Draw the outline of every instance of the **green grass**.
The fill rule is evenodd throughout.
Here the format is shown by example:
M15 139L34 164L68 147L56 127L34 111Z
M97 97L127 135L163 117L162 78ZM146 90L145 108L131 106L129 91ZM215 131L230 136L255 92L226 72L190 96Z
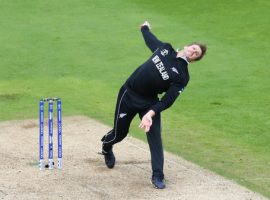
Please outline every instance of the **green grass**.
M179 98L172 108L163 113L163 137L165 149L218 173L270 198L270 92L269 34L270 30L268 9L270 2L265 0L255 1L215 1L211 0L201 1L163 1L159 0L153 1L132 0L126 1L117 0L111 1L100 0L92 1L55 1L12 0L1 2L0 13L0 70L0 120L33 118L38 116L38 102L41 97L58 96L63 99L64 115L84 114L106 123L112 126L114 109L118 89L133 70L149 56L150 52L145 46L138 27L146 18L152 23L153 31L161 40L170 42L177 48L193 41L202 41L208 44L209 49L204 60L190 67L191 80L186 90ZM145 141L145 134L137 128L138 118L131 126L131 134Z

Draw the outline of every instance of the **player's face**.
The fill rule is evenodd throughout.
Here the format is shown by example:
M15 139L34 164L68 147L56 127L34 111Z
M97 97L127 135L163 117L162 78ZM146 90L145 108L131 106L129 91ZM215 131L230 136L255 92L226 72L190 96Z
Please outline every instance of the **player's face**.
M194 45L185 46L184 49L184 53L187 59L192 62L193 61L197 58L202 54L201 47L200 49L199 45L193 44Z

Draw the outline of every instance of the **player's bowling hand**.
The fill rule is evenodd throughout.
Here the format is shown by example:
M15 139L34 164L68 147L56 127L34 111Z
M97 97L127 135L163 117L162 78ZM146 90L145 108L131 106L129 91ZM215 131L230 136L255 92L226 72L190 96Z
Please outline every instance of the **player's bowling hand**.
M154 115L155 114L154 111L150 110L150 111L146 113L143 117L139 126L139 128L145 129L144 130L146 133L149 132L150 128L152 124L152 118Z

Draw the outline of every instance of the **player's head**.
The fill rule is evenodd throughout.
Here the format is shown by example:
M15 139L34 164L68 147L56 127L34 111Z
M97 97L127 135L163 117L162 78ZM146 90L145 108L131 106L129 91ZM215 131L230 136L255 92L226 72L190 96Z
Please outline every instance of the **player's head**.
M201 60L205 54L207 49L206 45L200 43L194 42L184 47L184 54L189 62L193 62Z

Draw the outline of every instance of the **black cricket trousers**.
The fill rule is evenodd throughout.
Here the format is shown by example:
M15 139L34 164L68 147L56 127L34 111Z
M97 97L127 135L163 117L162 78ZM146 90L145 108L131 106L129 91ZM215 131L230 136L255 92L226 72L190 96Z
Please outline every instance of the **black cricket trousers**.
M102 151L105 153L111 150L113 145L123 140L127 136L131 122L134 117L138 113L141 119L148 111L150 107L158 101L158 98L146 98L139 95L127 87L128 86L123 85L120 90L118 96L115 113L114 121L114 125L113 129L106 134L101 140L103 142L103 146ZM148 133L146 134L151 154L151 160L153 176L164 176L163 171L164 159L162 142L161 133L161 123L160 112L153 117L153 122L151 127Z

